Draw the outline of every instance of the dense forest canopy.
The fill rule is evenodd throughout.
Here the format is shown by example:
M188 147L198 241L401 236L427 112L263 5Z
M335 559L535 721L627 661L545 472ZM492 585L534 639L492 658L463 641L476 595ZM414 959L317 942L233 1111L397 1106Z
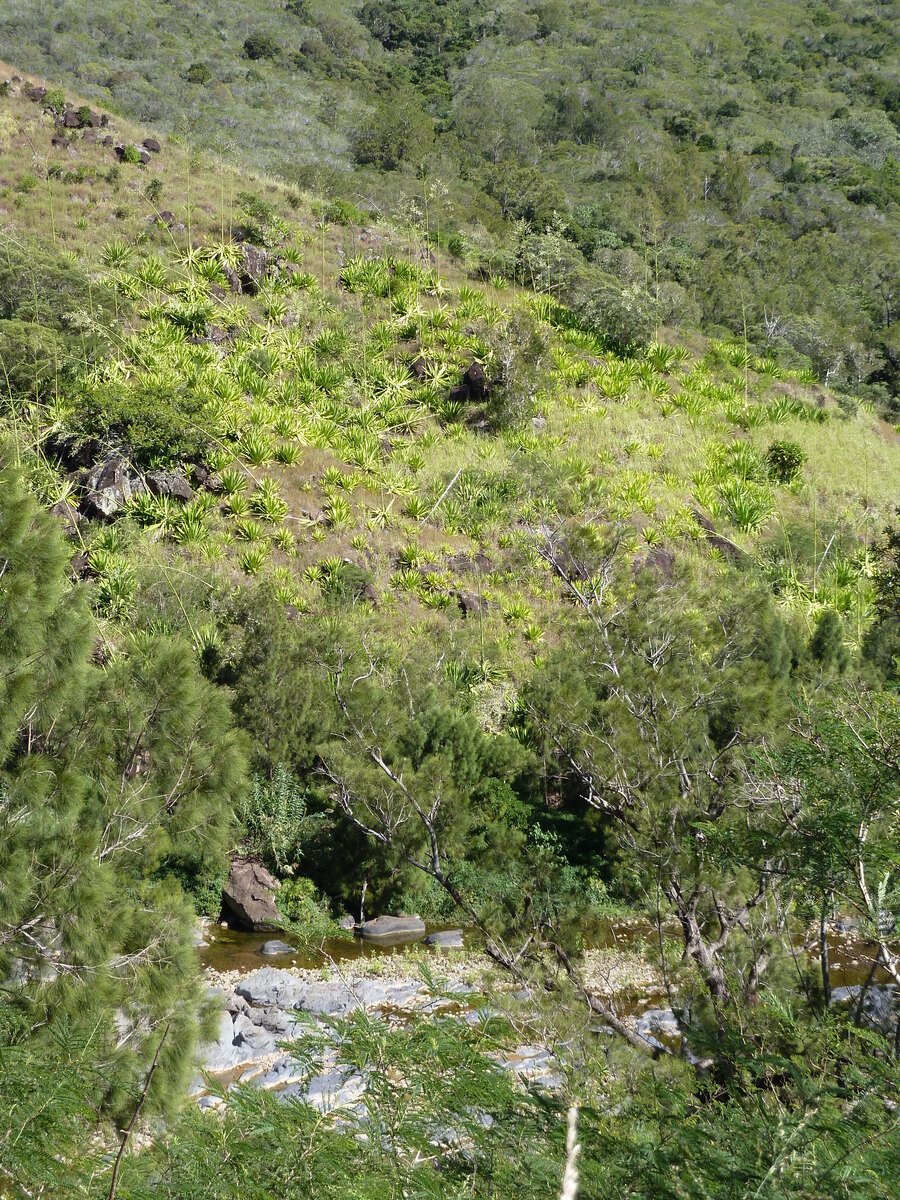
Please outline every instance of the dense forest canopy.
M900 1168L896 1091L900 1035L900 345L896 333L900 144L896 4L715 3L421 0L83 4L37 0L0 11L0 286L0 1198L265 1199L269 1197L716 1200L889 1200ZM400 928L409 946L372 941Z

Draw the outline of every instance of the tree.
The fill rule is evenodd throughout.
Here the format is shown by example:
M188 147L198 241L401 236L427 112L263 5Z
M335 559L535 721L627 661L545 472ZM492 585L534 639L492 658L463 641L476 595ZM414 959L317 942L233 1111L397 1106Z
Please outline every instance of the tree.
M864 639L863 650L865 657L876 666L885 678L890 681L900 680L900 525L895 524L887 529L883 540L876 549L877 567L875 577L874 619Z
M54 519L40 512L7 462L0 464L0 981L0 1004L20 1013L39 1059L53 1059L53 1034L62 1020L70 1044L88 1040L94 1108L116 1115L129 1108L133 1086L169 1029L153 1091L153 1104L173 1099L186 1082L202 998L192 946L193 912L163 862L194 870L220 860L229 840L229 812L244 785L244 759L223 697L198 676L191 656L176 639L142 637L115 648L104 667L93 656L96 633L83 593L66 580L67 552ZM20 1128L14 1113L0 1121L2 1136L28 1140L41 1128Z
M585 619L563 652L552 656L523 694L523 707L544 762L547 789L572 794L602 815L616 846L623 880L664 920L675 919L681 931L684 963L698 972L721 1027L738 992L755 994L768 960L766 913L777 877L778 807L754 785L748 754L773 727L790 658L784 633L765 595L750 588L706 597L705 604L685 597L686 580L663 588L644 571L630 595L609 554L594 562L578 556L569 541L547 530L542 551ZM733 954L735 941L747 947L748 961L739 968ZM756 855L744 853L749 844L770 848ZM674 993L672 964L664 967ZM694 1017L703 1003L695 996Z
M434 126L430 116L417 105L412 96L399 94L377 102L369 115L353 134L351 139L355 160L362 165L372 165L389 172L407 162L415 164L421 161L429 151L434 140Z

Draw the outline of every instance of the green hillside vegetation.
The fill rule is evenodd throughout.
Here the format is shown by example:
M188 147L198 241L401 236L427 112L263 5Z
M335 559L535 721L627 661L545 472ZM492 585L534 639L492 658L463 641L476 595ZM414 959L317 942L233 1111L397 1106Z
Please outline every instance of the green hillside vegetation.
M0 25L7 54L19 65L66 82L93 100L337 200L394 219L415 214L432 240L490 272L530 282L552 261L555 294L572 302L602 282L627 291L659 321L750 339L759 353L786 352L838 389L897 418L898 375L896 242L900 209L900 99L895 2L770 3L737 13L711 2L606 5L594 0L540 0L527 4L381 0L327 5L314 0L218 3L213 9L186 3L79 4L43 2L12 11Z
M740 221L717 191L715 221L637 188L645 169L579 126L562 81L543 179L576 178L561 202L505 225L492 189L528 159L499 145L464 179L466 98L479 71L501 87L508 54L542 97L568 46L600 32L625 53L621 30L565 3L476 15L465 5L394 6L326 17L315 5L219 9L221 56L171 46L131 16L116 49L144 65L111 89L119 108L149 113L141 125L98 107L115 30L97 9L79 95L53 90L41 97L9 66L0 112L0 1196L449 1196L538 1197L558 1192L566 1150L565 1109L579 1102L583 1196L889 1197L900 1153L893 1104L896 1037L830 1002L826 924L841 913L855 919L879 979L900 983L897 891L900 451L875 348L892 327L860 293L833 327L847 280L812 279L834 238L869 280L897 207L889 176L880 215L838 195L835 178L797 196L840 207L847 228L809 235L785 310L835 329L840 369L759 326L766 278L732 269L734 242L787 235L748 198ZM194 1044L212 1027L190 940L194 917L217 917L229 855L253 851L280 877L293 935L314 940L345 911L406 911L470 927L502 976L528 997L513 1019L435 1020L396 1029L354 1017L341 1024L340 1060L371 1072L375 1138L254 1088L236 1090L223 1117L184 1102ZM704 105L738 104L695 139L661 123L689 104L666 74L666 107L587 94L577 102L633 145L642 122L665 131L654 190L673 162L732 178L724 121L753 139L762 80L798 83L797 122L812 102L770 44L733 29L726 39L762 67ZM262 128L297 80L338 120L332 181L290 172L282 144L255 145L249 171L172 131L198 88ZM652 960L682 1026L678 1045L652 1045L584 970L583 953L599 915L619 907L650 919ZM448 193L405 152L351 175L343 137L362 161L377 141L367 112L377 87L428 97ZM88 20L72 6L34 7L3 44L65 81ZM530 1037L552 1039L564 1081L554 1094L517 1087L491 1056ZM850 68L838 56L828 86L867 96L860 76L890 56L877 10ZM578 206L604 203L624 219L654 218L639 236L574 222ZM211 15L168 4L169 34L200 38ZM675 70L677 46L655 28L672 63L610 64L611 80ZM842 46L854 25L820 6L802 17ZM115 1150L133 1116L144 1140L111 1179ZM696 284L661 265L674 244L695 258ZM242 28L249 60L223 93ZM787 37L788 5L759 36ZM680 9L648 5L643 20L674 20ZM851 346L866 346L868 369L847 368ZM629 31L629 54L643 55L641 27ZM770 244L765 269L790 274ZM820 154L844 170L835 142ZM894 125L874 122L885 150Z

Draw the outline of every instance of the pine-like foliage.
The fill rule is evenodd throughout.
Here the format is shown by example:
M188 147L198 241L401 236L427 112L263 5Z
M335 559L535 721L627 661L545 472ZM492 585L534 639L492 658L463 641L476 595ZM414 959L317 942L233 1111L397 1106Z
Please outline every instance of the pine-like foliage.
M158 871L163 858L189 872L219 860L229 835L229 813L244 785L244 764L225 701L200 676L181 643L165 639L139 639L114 651L104 667L91 658L96 630L80 592L66 581L66 549L52 519L39 511L7 464L0 471L0 1028L0 1161L37 1168L50 1106L39 1120L20 1099L36 1062L60 1090L60 1136L63 1140L69 1113L89 1098L94 1114L129 1112L145 1066L168 1028L153 1101L160 1103L183 1087L188 1052L195 1040L200 993L191 941L192 911L171 876Z

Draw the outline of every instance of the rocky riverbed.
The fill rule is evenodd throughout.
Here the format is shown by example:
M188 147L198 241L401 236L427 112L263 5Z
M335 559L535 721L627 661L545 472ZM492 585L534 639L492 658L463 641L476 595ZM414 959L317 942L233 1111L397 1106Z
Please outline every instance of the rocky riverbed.
M519 1012L528 995L498 971L488 956L463 948L458 930L453 935L412 946L383 947L380 953L357 955L357 947L347 945L344 958L320 967L297 965L299 956L288 952L267 958L262 943L250 954L245 940L236 942L238 967L207 966L205 972L211 995L222 1006L217 1039L200 1048L199 1071L192 1091L202 1107L215 1107L224 1103L221 1093L236 1082L272 1089L286 1097L299 1097L324 1111L360 1107L366 1081L338 1066L338 1048L331 1020L361 1011L392 1024L444 1015L475 1022L487 1014ZM613 947L588 952L587 969L590 985L606 995L627 994L641 996L638 1009L650 1004L660 985L644 958ZM525 1081L552 1088L562 1083L559 1069L548 1046L525 1039L505 1055L500 1063ZM290 1042L311 1034L316 1033L321 1050L314 1064L299 1061L290 1050ZM208 955L208 960L221 963L221 955Z

